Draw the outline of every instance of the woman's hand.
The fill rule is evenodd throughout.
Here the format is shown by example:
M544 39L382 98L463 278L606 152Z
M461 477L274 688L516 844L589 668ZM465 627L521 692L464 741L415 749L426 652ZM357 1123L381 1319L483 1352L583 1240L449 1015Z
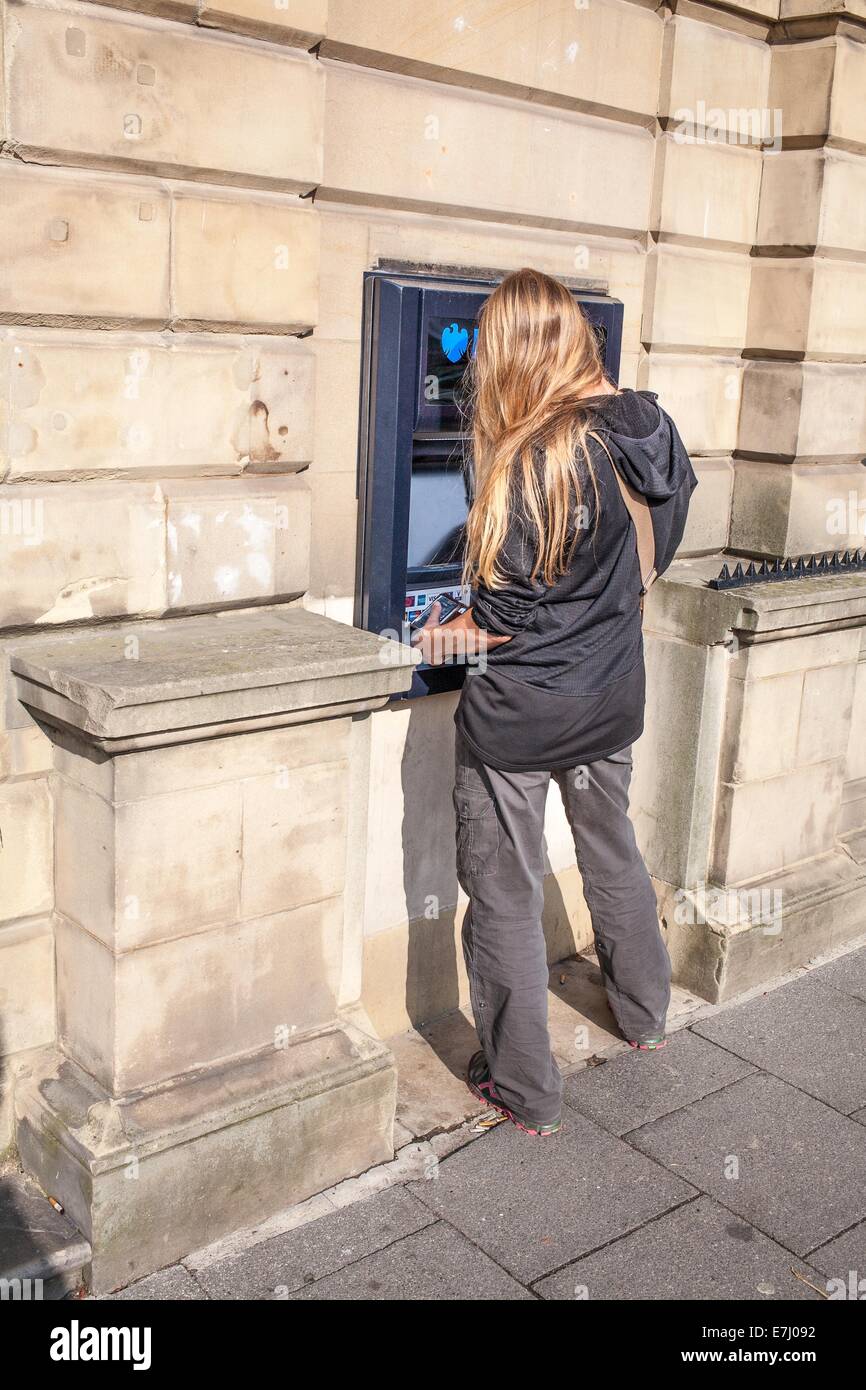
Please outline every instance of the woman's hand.
M472 616L472 610L468 609L443 624L438 624L442 606L437 601L431 609L430 615L425 625L412 634L411 645L421 651L423 661L430 665L440 665L449 660L474 661L487 650L511 640L509 636L494 635L477 626Z

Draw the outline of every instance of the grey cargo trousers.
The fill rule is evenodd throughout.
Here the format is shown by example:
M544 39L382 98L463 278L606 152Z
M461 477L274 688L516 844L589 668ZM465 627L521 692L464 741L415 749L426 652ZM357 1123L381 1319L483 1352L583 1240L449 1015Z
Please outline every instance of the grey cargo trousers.
M639 1042L663 1033L670 996L670 961L659 927L655 894L628 816L628 794L632 765L630 747L600 761L563 771L507 772L489 767L475 756L457 730L455 796L458 878L470 900L463 926L463 945L476 1028L497 1092L519 1120L552 1123L560 1114L562 1081L551 1050L547 1024L548 969L542 923L544 866L543 835L546 798L551 776L558 782L570 825L610 1007L625 1038Z

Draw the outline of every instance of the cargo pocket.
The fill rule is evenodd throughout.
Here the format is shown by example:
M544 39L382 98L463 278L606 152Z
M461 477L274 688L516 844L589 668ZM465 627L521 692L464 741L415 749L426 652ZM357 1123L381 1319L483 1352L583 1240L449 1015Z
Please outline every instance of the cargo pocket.
M457 873L459 882L466 892L470 891L468 884L471 879L494 874L498 867L500 832L494 803L485 795L459 786L454 789L454 803L456 815L457 849Z

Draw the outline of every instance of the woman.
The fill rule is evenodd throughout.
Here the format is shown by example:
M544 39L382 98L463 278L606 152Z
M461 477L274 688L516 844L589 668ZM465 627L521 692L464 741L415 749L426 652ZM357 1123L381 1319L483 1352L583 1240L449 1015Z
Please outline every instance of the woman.
M662 1047L670 992L670 963L658 924L655 895L627 814L632 745L642 732L645 682L641 628L642 578L634 525L651 516L650 542L657 574L669 565L682 535L695 476L675 426L650 393L616 389L604 377L595 335L566 286L528 268L506 277L483 306L470 380L475 494L467 525L466 579L473 592L470 610L439 627L436 611L416 639L426 660L436 663L473 650L479 655L468 673L456 714L457 875L469 898L462 937L480 1049L469 1062L472 1092L532 1135L549 1135L561 1128L561 1080L547 1034L547 952L542 928L544 807L551 775L557 781L569 819L609 1001L620 1029L634 1048Z

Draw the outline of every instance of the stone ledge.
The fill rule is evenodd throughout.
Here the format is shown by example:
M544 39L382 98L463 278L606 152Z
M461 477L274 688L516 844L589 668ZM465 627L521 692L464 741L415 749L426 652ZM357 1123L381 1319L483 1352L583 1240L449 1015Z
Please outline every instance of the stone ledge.
M725 643L733 632L742 643L830 629L837 626L866 626L866 573L760 583L731 590L710 589L707 582L717 576L723 564L735 565L739 557L721 553L675 561L663 578L653 587L647 604L645 630L661 637L673 636L701 644Z
M24 638L10 646L10 661L19 699L39 721L68 729L105 751L120 751L368 710L384 705L391 696L407 690L418 655L408 647L298 608L264 608L147 622L126 622Z

